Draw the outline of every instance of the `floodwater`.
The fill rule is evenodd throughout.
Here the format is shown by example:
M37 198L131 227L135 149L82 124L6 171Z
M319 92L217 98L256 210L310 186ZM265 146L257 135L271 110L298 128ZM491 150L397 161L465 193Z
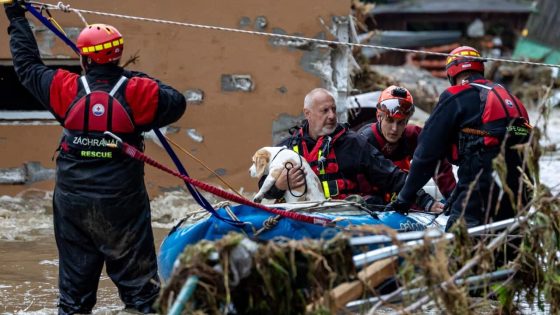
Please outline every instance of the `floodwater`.
M52 225L52 193L34 190L25 192L16 197L0 196L0 314L56 314L58 268L58 260ZM152 201L152 212L154 232L157 251L163 239L173 225L189 213L200 216L204 215L188 194L182 191L168 193ZM97 304L94 313L99 314L112 314L122 310L123 305L120 301L116 288L104 272L100 280L97 298ZM207 199L212 202L211 198Z
M57 252L52 229L52 192L38 191L27 191L15 197L0 196L0 314L56 314L58 265ZM167 193L152 201L152 218L157 247L173 225L189 214L203 215L191 197L183 191ZM98 314L117 313L123 306L119 299L117 291L109 278L103 273L98 292L98 301L94 313ZM541 160L541 181L550 187L556 193L560 192L560 152L556 152L544 154ZM543 141L544 145L555 144L560 147L560 109L553 112L548 125L549 138ZM215 199L209 198L210 203L215 203Z

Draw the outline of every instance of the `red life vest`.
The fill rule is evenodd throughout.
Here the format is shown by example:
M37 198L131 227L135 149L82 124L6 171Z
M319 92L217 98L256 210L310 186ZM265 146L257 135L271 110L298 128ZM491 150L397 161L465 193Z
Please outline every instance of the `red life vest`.
M477 80L468 84L479 91L481 103L480 107L481 115L481 121L480 125L469 126L462 129L459 135L459 143L452 148L452 156L455 161L459 160L469 153L478 150L497 148L505 139L508 147L512 145L526 142L530 134L532 128L529 122L527 111L517 98L509 93L505 88L500 85L484 80Z
M114 139L103 134L107 130L119 136L122 140L143 150L143 143L141 135L137 131L130 113L131 109L126 102L124 95L124 91L126 87L127 79L123 75L110 91L99 90L91 91L85 76L81 76L79 88L76 99L72 102L68 109L63 122L64 134L60 147L62 153L70 153L79 158L84 159L98 158L105 159L112 159L118 155L117 151L107 145L116 143Z
M306 143L303 139L303 127L299 131L299 141L293 146L293 150L299 154L301 154L310 165L312 169L319 178L322 184L324 194L326 198L343 199L349 195L359 193L358 186L356 182L344 178L340 172L333 146L337 139L345 133L348 129L344 128L333 137L327 136L320 136L313 149L309 151Z

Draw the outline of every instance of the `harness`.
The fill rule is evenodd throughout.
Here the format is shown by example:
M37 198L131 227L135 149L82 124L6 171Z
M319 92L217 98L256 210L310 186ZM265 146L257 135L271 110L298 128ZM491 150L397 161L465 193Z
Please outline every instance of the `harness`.
M307 144L303 139L303 128L300 128L295 139L292 140L292 147L295 152L303 156L308 162L312 169L318 177L322 185L324 194L326 198L344 199L349 195L359 193L358 184L355 182L344 178L340 170L333 147L334 143L348 130L344 128L332 137L330 136L320 136L312 150L309 151Z
M109 92L100 89L92 91L85 76L81 76L78 95L66 112L63 124L64 130L59 148L61 152L71 154L80 159L111 159L121 155L110 147L116 143L114 139L103 134L107 130L117 135L125 141L142 150L143 146L142 136L136 131L136 127L133 121L130 108L126 102L124 91L128 79L122 76Z
M459 134L458 143L451 154L454 161L459 161L470 154L476 152L493 151L499 148L499 145L505 140L508 147L512 145L527 142L531 131L532 127L529 123L527 115L523 108L513 96L501 85L486 81L485 83L475 81L468 84L479 91L480 99L480 105L481 119L480 123L468 127L462 128Z

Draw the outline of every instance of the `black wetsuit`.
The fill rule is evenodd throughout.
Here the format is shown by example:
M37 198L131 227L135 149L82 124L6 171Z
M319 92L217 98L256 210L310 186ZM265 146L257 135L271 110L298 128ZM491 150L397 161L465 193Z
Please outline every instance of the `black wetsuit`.
M472 128L479 129L482 124L482 104L480 90L471 84L466 84L449 87L441 96L438 103L423 128L406 183L399 195L399 200L409 202L413 200L415 192L424 185L433 174L439 160L447 156L448 160L459 166L457 186L450 200L450 216L447 229L462 215L464 209L464 217L469 227L483 224L489 219L500 220L512 217L514 213L514 207L505 195L501 200L499 210L496 214L498 194L500 190L493 176L492 160L498 155L500 146L487 147L483 146L472 146L468 143L480 143L471 136L466 136L460 131L464 128ZM506 148L507 183L516 196L519 189L518 183L520 175L517 167L521 165L521 160L518 154L512 150ZM481 84L490 84L481 75L475 74L468 78L468 82L477 82ZM528 119L526 111L521 102L515 97L510 95L510 101L520 107L523 116ZM473 189L464 208L463 204L469 193L469 186L474 182ZM525 194L523 190L522 196L525 202Z
M109 276L118 288L120 296L126 307L142 312L153 312L152 306L160 290L151 221L150 206L143 179L144 163L109 150L98 138L86 131L74 130L80 135L68 136L66 127L57 161L56 183L54 195L54 227L59 256L59 314L90 313L95 303L99 279L104 263ZM122 123L131 124L134 129L127 136L131 139L136 139L134 145L142 149L142 132L174 122L182 116L186 107L185 99L181 93L166 85L141 73L128 71L113 64L91 66L85 77L92 91L110 91L123 76L128 79L116 93L115 100L122 102L126 113L122 112L121 119L113 119L111 128L117 131ZM72 105L86 94L79 75L61 69L55 70L45 66L41 60L36 42L27 20L22 16L12 17L9 32L11 37L10 44L16 72L21 82L56 118L65 127ZM107 116L107 111L95 104L85 110L92 110L95 116Z

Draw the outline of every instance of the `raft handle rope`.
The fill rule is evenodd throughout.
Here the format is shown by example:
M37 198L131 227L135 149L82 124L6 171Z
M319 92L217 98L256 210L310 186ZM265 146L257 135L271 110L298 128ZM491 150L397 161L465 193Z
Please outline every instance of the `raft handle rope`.
M62 2L58 2L56 5L34 1L28 1L26 6L30 3L38 5L43 5L53 10L60 10L64 12L74 12L80 15L82 13L110 17L139 21L173 25L194 28L230 32L284 39L305 42L309 42L321 44L329 46L345 46L351 48L355 47L364 48L370 48L407 53L416 53L425 55L429 55L445 57L455 57L460 56L446 53L432 52L420 50L399 48L385 46L366 44L336 41L338 40L329 40L290 35L246 30L231 28L208 25L174 21L159 19L134 16L82 9L71 8L70 5L66 5ZM488 57L471 57L472 59L484 61L490 61L548 67L556 68L560 68L560 65L508 59Z
M111 145L111 147L117 147L125 154L133 158L144 162L150 165L174 176L182 179L190 184L215 195L235 202L263 210L268 212L295 220L312 224L327 226L333 226L333 221L327 218L316 217L267 207L244 198L229 192L182 174L165 166L149 157L134 147L124 142L117 136L110 132L106 131L104 134L110 136L116 140L116 145ZM222 218L223 219L229 221L228 219Z

